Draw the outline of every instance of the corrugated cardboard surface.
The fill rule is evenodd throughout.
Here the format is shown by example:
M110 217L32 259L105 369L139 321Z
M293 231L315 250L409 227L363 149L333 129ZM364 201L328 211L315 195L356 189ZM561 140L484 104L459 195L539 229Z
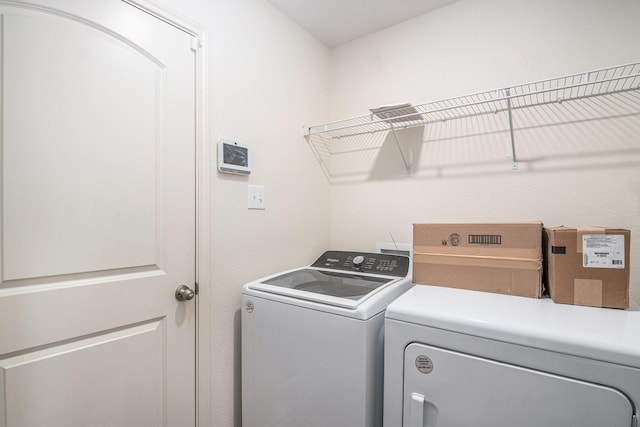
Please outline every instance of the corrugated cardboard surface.
M545 280L553 301L557 303L627 309L629 305L630 238L630 231L623 229L584 227L545 227ZM589 268L583 266L583 247L582 238L584 234L589 235L603 234L624 236L624 268Z
M413 249L413 279L414 283L442 286L538 298L542 292L542 222L528 222L527 223L437 224L414 224Z

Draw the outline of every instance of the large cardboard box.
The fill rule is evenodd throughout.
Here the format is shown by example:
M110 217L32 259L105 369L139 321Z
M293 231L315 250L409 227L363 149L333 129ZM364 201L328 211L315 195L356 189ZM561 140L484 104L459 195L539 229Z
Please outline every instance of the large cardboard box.
M545 227L545 280L553 301L557 303L627 309L629 305L630 240L630 231L623 229L584 227Z
M414 224L413 241L413 279L415 283L466 289L538 298L542 296L542 222L527 222L525 223L429 224Z

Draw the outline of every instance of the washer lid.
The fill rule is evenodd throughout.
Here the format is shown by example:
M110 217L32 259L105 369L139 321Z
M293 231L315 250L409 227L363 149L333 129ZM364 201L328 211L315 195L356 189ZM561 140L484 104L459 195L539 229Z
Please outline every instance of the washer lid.
M288 271L261 279L246 285L249 289L272 293L332 306L346 308L354 310L370 297L393 283L400 281L408 281L410 269L410 259L406 256L391 254L331 250L323 253L311 266Z
M339 272L309 268L302 268L255 282L248 286L252 289L289 296L300 299L304 299L346 308L355 308L367 297L386 285L398 280L397 278Z

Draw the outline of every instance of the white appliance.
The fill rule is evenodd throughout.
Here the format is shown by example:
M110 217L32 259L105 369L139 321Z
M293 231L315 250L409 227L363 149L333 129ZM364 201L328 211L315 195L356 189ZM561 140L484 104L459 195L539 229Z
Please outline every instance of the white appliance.
M272 275L244 285L242 294L242 427L378 427L382 425L383 345L384 310L389 303L411 287L409 257L389 254L327 251L310 266Z
M515 427L637 427L640 402L640 312L555 304L549 299L535 299L430 286L417 285L388 306L385 323L385 358L384 427Z

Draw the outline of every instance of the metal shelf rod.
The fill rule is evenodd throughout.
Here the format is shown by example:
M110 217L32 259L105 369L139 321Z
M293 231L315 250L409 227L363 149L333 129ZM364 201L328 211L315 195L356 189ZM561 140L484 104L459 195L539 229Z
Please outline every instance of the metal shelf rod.
M512 163L512 169L517 169L517 164L515 148L514 130L513 123L512 113L511 98L509 97L510 93L509 89L506 90L507 100L507 104L509 124L510 136L511 147Z

